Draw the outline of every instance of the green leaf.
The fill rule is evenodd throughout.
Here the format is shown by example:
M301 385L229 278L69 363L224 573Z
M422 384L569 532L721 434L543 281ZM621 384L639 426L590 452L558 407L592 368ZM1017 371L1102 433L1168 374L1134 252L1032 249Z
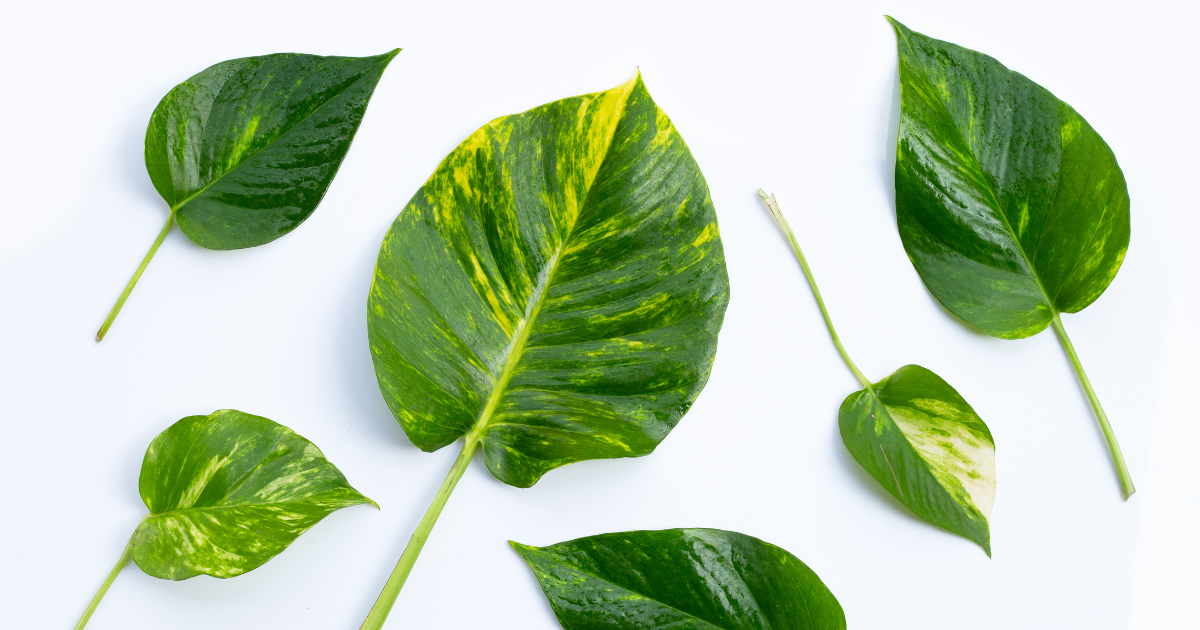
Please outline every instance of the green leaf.
M229 250L266 244L292 231L316 209L346 154L377 83L390 61L399 53L399 49L373 57L328 57L287 53L235 59L216 64L176 86L161 100L151 117L145 140L145 161L152 182L170 208L164 228L98 334L97 342L103 337L133 287L176 219L187 238L208 249Z
M709 189L685 142L638 77L612 90L560 100L486 124L451 152L397 218L381 246L368 304L369 341L381 392L413 444L432 452L465 436L463 452L363 628L380 626L440 509L476 447L481 445L487 467L500 481L527 488L552 468L582 460L649 455L693 403L709 376L729 292L722 245Z
M647 455L673 428L707 381L729 293L723 251L707 186L684 141L638 78L612 90L558 101L489 123L469 137L445 159L396 220L382 243L368 305L369 340L380 386L387 403L415 446L432 452L474 431L481 442L488 468L505 483L527 488L550 469L579 460Z
M294 540L333 511L354 505L374 502L354 490L314 444L271 420L233 410L219 410L209 415L184 417L156 437L151 443L144 458L139 481L139 491L150 512L136 528L121 557L80 618L75 630L82 630L121 569L132 559L145 573L161 579L182 580L204 574L219 578L235 577L260 566L287 548Z
M599 630L619 628L623 630L680 629L711 630L773 629L778 630L845 630L846 622L842 607L817 575L794 555L774 545L743 534L713 529L675 529L602 534L540 548L509 542L532 568L561 625L568 630Z
M1095 300L1115 276L1125 254L1130 233L1129 200L1124 177L1110 148L1077 112L1042 87L985 55L915 33L893 20L899 46L902 105L896 169L897 217L904 246L927 287L951 312L993 336L1010 339L1031 336L1049 325L1055 312L1078 312Z
M155 187L176 214L180 227L191 240L206 248L224 250L251 247L271 242L294 229L315 210L345 156L381 74L400 49L373 57L326 57L298 54L278 54L230 60L210 67L172 89L156 107L146 132L145 163Z
M929 291L953 314L991 335L1007 339L1027 338L1052 324L1070 354L1105 433L1127 497L1134 489L1113 433L1061 324L1058 314L1078 312L1098 298L1116 275L1127 250L1130 234L1129 198L1125 180L1111 149L1081 115L1047 90L986 55L916 33L892 19L897 38L902 101L895 176L897 222L903 245Z
M236 576L258 567L288 547L294 540L334 510L371 501L350 487L342 473L324 457L316 446L287 428L262 417L223 409L208 416L185 417L155 438L146 452L139 481L139 492L151 514L137 527L132 539L132 558L150 576L180 581L204 573L221 579Z
M978 543L990 557L989 521L995 490L995 449L990 430L965 400L942 378L920 366L908 364L868 389L853 393L844 400L839 411L839 425L843 441L855 460L893 496L923 520Z
M904 366L880 382L872 384L851 359L836 332L813 275L798 242L775 197L761 190L757 191L786 236L812 290L836 349L863 388L847 397L839 410L839 425L844 444L859 464L920 519L978 543L990 557L989 521L995 489L995 449L990 430L972 408L946 381L927 369L914 365Z

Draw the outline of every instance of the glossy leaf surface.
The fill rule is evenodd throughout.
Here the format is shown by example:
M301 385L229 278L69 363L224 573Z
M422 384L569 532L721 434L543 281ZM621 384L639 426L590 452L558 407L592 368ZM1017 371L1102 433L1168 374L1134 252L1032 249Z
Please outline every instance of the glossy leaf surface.
M776 546L743 534L711 529L676 529L659 531L638 531L592 536L541 548L511 543L531 567L562 626L568 630L751 630L845 630L847 621L838 602L816 574L792 554Z
M250 247L270 242L291 231L315 210L345 156L379 79L398 50L374 57L325 57L301 54L276 54L230 60L214 65L175 87L162 99L151 117L145 140L145 162L155 187L171 208L186 236L206 248L223 250Z
M932 372L920 366L908 364L868 389L857 391L844 399L839 412L839 425L844 444L858 463L894 497L923 520L978 543L991 556L989 522L995 490L995 446L989 429L964 399L948 383Z
M181 580L203 574L221 578L237 576L264 564L331 512L344 507L372 502L352 488L338 469L312 443L283 426L264 418L232 410L220 410L208 416L193 416L182 419L155 438L146 452L138 487L150 514L136 529L131 540L132 558L145 573L162 579Z
M898 40L902 103L896 165L896 199L898 226L906 251L930 292L954 314L991 335L1010 339L1028 337L1047 327L1059 312L1078 312L1093 302L1114 278L1125 255L1130 235L1129 200L1125 180L1111 149L1080 114L1045 89L988 56L914 32L892 20Z
M431 452L471 433L481 443L489 470L507 484L527 488L554 467L586 459L641 456L650 453L689 408L708 378L729 293L722 245L708 187L685 142L638 77L612 90L558 101L484 125L449 154L392 225L381 247L369 300L369 337L376 373L385 399L414 445Z

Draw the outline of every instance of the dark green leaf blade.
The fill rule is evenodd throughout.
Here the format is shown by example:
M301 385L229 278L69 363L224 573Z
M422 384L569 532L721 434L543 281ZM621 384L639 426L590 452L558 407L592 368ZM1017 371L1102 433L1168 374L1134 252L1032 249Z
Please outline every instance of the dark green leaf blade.
M489 123L469 137L445 159L396 220L381 246L369 302L369 336L377 377L387 403L415 446L431 452L471 432L481 440L487 466L499 479L514 486L529 487L548 470L579 460L647 455L667 435L696 398L708 378L728 297L728 281L715 213L704 178L679 133L654 102L639 77L613 90L561 100Z
M353 489L342 474L315 445L281 425L267 419L233 410L220 410L208 416L191 416L178 421L154 439L146 452L138 487L150 514L136 529L131 542L133 559L146 574L165 579L180 580L204 574L225 579L250 571L278 554L311 527L335 510L371 501Z
M952 313L995 337L1027 338L1048 326L1056 313L1081 311L1099 296L1115 276L1127 250L1130 232L1129 199L1124 177L1110 148L1076 111L1043 88L986 55L916 33L892 20L898 40L902 104L896 168L897 222L906 251L929 290Z
M532 568L561 625L568 630L649 630L654 629L731 630L754 629L797 630L845 630L846 620L840 605L818 576L795 556L780 548L744 534L712 529L675 529L602 534L540 548L510 542Z
M923 520L975 542L991 556L989 522L995 490L995 446L989 429L966 401L948 383L932 372L920 366L908 364L868 389L856 392L845 399L839 411L839 426L843 441L855 460L893 496Z
M400 49L373 57L327 57L288 53L228 60L206 69L171 90L154 110L145 139L145 161L154 185L173 210L184 234L205 248L226 250L256 246L275 240L294 229L315 210L345 156L381 74Z

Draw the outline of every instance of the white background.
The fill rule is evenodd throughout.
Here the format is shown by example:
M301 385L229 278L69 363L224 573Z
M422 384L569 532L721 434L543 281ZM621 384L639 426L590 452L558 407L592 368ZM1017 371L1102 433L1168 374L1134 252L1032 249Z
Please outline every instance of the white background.
M389 628L558 628L530 572L505 541L543 545L601 532L693 526L739 530L787 548L816 570L842 603L851 628L1200 628L1200 494L1196 477L1197 227L1197 12L1193 3L1018 2L764 3L738 2L249 2L25 3L4 8L0 40L4 63L0 179L0 475L0 627L65 629L75 622L145 511L136 491L142 453L152 437L183 416L233 408L273 418L314 441L382 511L361 505L333 514L266 566L238 578L163 582L126 567L88 628L358 628L458 449L423 454L408 442L378 393L366 342L365 303L378 246L395 215L448 151L482 123L553 100L617 86L640 68L651 93L681 131L706 175L720 220L733 292L710 382L689 414L651 457L576 464L550 473L532 489L510 488L492 478L477 458L454 493L391 616ZM895 42L884 12L923 33L989 53L1074 105L1112 146L1128 179L1134 232L1122 272L1094 306L1063 318L1116 429L1139 492L1124 504L1097 425L1061 347L1050 331L1022 341L993 340L958 323L932 300L906 258L895 229L892 173L899 102ZM166 217L141 158L145 123L158 100L175 84L219 60L276 52L367 55L405 47L384 75L344 165L317 212L291 235L261 248L208 252L173 230L103 344L92 336ZM839 441L835 410L858 385L836 355L796 263L753 191L760 186L776 192L808 255L842 338L862 370L875 380L910 362L929 367L952 383L990 425L997 445L998 485L993 518L993 560L973 544L917 521L858 468Z

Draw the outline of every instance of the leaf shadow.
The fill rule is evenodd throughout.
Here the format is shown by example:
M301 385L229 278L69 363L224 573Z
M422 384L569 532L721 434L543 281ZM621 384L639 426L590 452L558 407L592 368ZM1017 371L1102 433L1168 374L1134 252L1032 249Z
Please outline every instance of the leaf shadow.
M895 511L911 521L928 525L914 514L887 491L883 486L861 467L846 448L841 438L840 432L834 430L834 449L837 453L836 457L844 469L848 470L850 475L859 481L861 486Z
M891 209L890 216L893 225L897 225L897 220L895 212L895 171L897 159L897 149L901 104L901 96L898 60L892 75L892 86L887 126L884 138L882 158L879 163L881 171L881 180L888 203L888 208Z
M128 189L147 202L147 207L155 208L159 222L166 219L167 205L155 188L146 169L144 155L144 141L147 122L160 99L147 97L145 103L131 109L113 149L118 157L115 167L121 180L127 183Z
M945 316L960 328L974 337L985 339L992 339L993 337L980 329L960 318L951 311L939 300L934 295L922 281L922 287L930 300L936 304L937 308L945 314Z
M336 334L336 369L346 401L351 405L347 410L357 433L361 432L365 438L383 444L390 444L412 453L420 452L406 436L388 407L380 391L369 347L366 317L367 300L373 279L376 250L369 248L360 254L365 260L355 266L355 277L345 283L341 299L342 313ZM381 234L377 242L383 242Z

